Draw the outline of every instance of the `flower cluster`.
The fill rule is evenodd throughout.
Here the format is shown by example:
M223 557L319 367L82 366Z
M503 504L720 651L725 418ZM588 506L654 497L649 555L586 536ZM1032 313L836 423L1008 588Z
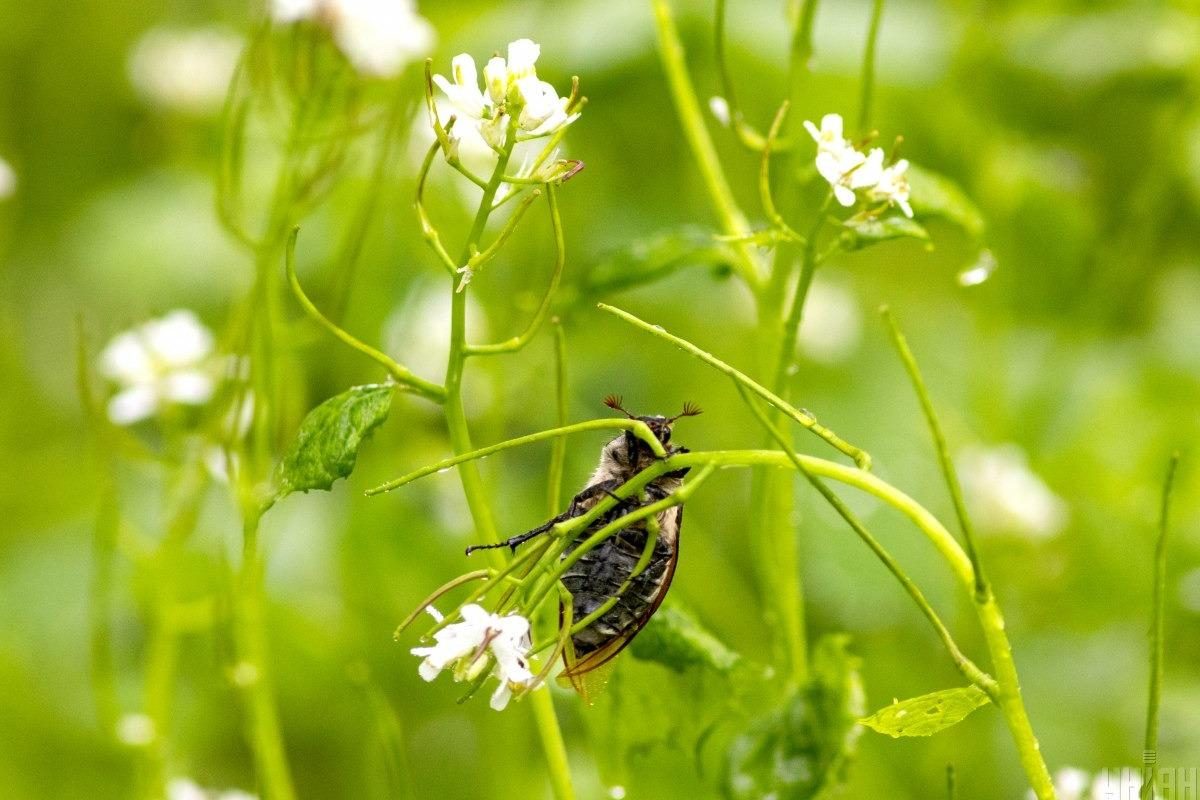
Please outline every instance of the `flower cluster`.
M211 333L190 310L176 310L116 336L107 344L100 356L100 371L120 388L109 401L107 412L111 422L120 425L131 425L153 416L166 406L175 405L196 406L205 404L211 399L216 385L213 357L214 340Z
M328 28L338 46L356 69L365 74L383 77L394 75L407 64L425 55L433 46L435 36L431 24L418 14L412 0L272 0L271 15L277 23L290 23L302 20L313 20Z
M423 680L432 681L445 669L452 669L455 681L476 680L493 658L495 662L493 674L500 682L491 698L490 706L497 711L505 708L514 691L523 691L532 687L534 677L528 667L527 657L531 646L529 620L519 614L499 615L488 612L477 604L468 604L461 609L462 621L449 625L434 633L434 646L413 648L410 653L423 658L418 671ZM429 610L440 623L442 616L429 606Z
M807 120L803 124L817 144L816 169L830 185L838 202L845 207L853 206L858 201L858 192L862 192L868 201L898 206L907 217L913 217L913 211L909 202L909 187L906 174L909 164L907 160L901 159L888 166L884 166L885 154L881 147L872 148L865 154L843 136L843 118L837 114L827 114L822 118L820 128Z
M506 58L496 55L489 60L483 70L483 84L481 89L475 61L469 54L463 53L452 58L451 79L435 74L432 79L444 93L461 118L450 134L453 142L464 116L491 147L497 149L504 146L508 128L514 117L522 139L532 139L552 134L575 121L580 113L573 109L573 97L560 97L553 85L538 78L535 65L540 53L540 46L529 39L520 39L509 44Z

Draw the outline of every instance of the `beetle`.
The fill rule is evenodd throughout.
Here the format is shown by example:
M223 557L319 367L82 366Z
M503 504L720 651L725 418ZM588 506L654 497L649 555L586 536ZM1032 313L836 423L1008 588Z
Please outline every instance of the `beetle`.
M611 661L634 639L658 609L671 584L678 559L683 507L677 504L656 514L658 532L648 559L643 558L652 533L646 519L631 522L584 554L563 573L561 581L572 597L572 618L576 623L598 613L588 625L571 636L570 646L564 650L564 676L584 695L583 677ZM582 515L645 469L661 459L646 442L627 430L604 445L596 469L565 511L536 528L493 545L478 545L467 548L467 554L480 549L508 547L515 551L518 546L553 529L555 525ZM626 411L619 396L608 395L603 404L647 425L669 456L689 451L670 442L675 421L702 413L700 407L687 402L677 416L638 416ZM618 503L580 531L561 555L565 559L590 536L642 504L641 498L617 498ZM646 504L667 498L681 486L688 467L658 475L642 489Z

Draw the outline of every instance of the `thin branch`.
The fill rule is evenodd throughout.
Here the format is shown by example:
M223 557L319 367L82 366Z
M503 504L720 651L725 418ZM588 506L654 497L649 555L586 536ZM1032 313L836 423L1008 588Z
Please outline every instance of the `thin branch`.
M295 272L294 253L299 231L298 226L293 229L287 243L285 263L288 282L295 298L309 317L343 343L371 359L386 369L396 383L436 403L445 403L446 392L444 388L421 378L382 352L364 343L328 319L320 312L303 291Z
M858 131L862 134L867 134L870 130L872 107L874 95L876 52L884 5L884 0L874 0L864 52L860 81L861 91L859 109Z
M509 449L588 430L617 429L628 430L641 439L660 457L665 456L665 451L655 435L645 423L637 420L609 418L593 420L547 430L508 440L497 444L467 452L422 468L366 491L367 497L394 490L420 478Z
M688 341L668 332L660 326L653 325L623 310L602 303L597 306L602 310L615 315L638 328L653 335L666 340L730 377L771 404L784 414L853 460L861 470L870 470L871 457L863 450L850 444L822 425L809 413L796 409L773 392L762 386L738 370Z
M975 542L975 533L967 511L960 484L950 456L943 432L922 376L908 343L889 309L885 306L880 311L888 328L894 345L917 395L933 439L941 470L952 500L964 540L965 547L975 574L975 595L977 602L983 602L990 592L986 578L983 572Z
M466 355L490 355L515 352L526 346L542 326L549 312L554 295L560 283L565 263L565 242L560 211L557 203L556 190L552 184L546 184L546 194L553 230L556 255L550 282L536 312L524 332L503 342L480 345L468 345L465 349Z

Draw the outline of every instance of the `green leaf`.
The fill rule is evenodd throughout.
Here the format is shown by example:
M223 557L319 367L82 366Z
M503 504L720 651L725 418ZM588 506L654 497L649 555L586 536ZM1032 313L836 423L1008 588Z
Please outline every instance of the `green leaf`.
M921 218L941 218L956 225L975 241L982 241L985 230L983 215L958 184L948 177L912 164L906 173L910 188L910 203L916 215Z
M804 800L825 796L845 780L845 767L854 755L861 730L856 723L865 710L859 659L848 651L849 637L841 634L822 638L812 652L810 681L791 697L784 707L761 717L730 744L723 783L726 795L733 800L756 800L770 796L788 800Z
M929 736L954 725L961 721L974 711L990 702L988 696L975 686L943 690L892 704L861 720L862 724L876 731L896 738L902 737Z
M650 620L644 629L630 645L630 652L637 658L662 664L677 672L693 667L704 667L720 673L729 673L740 663L741 656L730 649L709 632L688 612L675 605L660 609Z
M354 468L359 448L366 437L387 418L392 400L394 384L375 384L354 387L323 402L309 413L302 422L295 441L280 463L276 476L278 488L277 499L297 491L328 490L337 479L347 477Z
M841 235L841 246L844 251L853 251L886 241L901 238L910 238L926 241L930 238L925 228L919 223L902 215L893 214L888 216L859 219L852 218L844 223L844 230Z

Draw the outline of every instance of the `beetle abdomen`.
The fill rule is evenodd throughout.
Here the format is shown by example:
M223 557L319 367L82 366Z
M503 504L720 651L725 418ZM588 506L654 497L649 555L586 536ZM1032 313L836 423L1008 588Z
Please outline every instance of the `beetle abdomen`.
M573 635L572 640L577 658L603 647L616 638L633 633L651 611L662 591L675 550L674 530L668 535L661 531L646 568L630 581L631 576L644 551L648 535L643 522L616 533L587 553L564 574L562 581L573 597L573 620L578 622L594 612L620 593L616 603L586 628ZM577 542L584 541L594 530L582 532ZM621 592L628 580L629 586Z

